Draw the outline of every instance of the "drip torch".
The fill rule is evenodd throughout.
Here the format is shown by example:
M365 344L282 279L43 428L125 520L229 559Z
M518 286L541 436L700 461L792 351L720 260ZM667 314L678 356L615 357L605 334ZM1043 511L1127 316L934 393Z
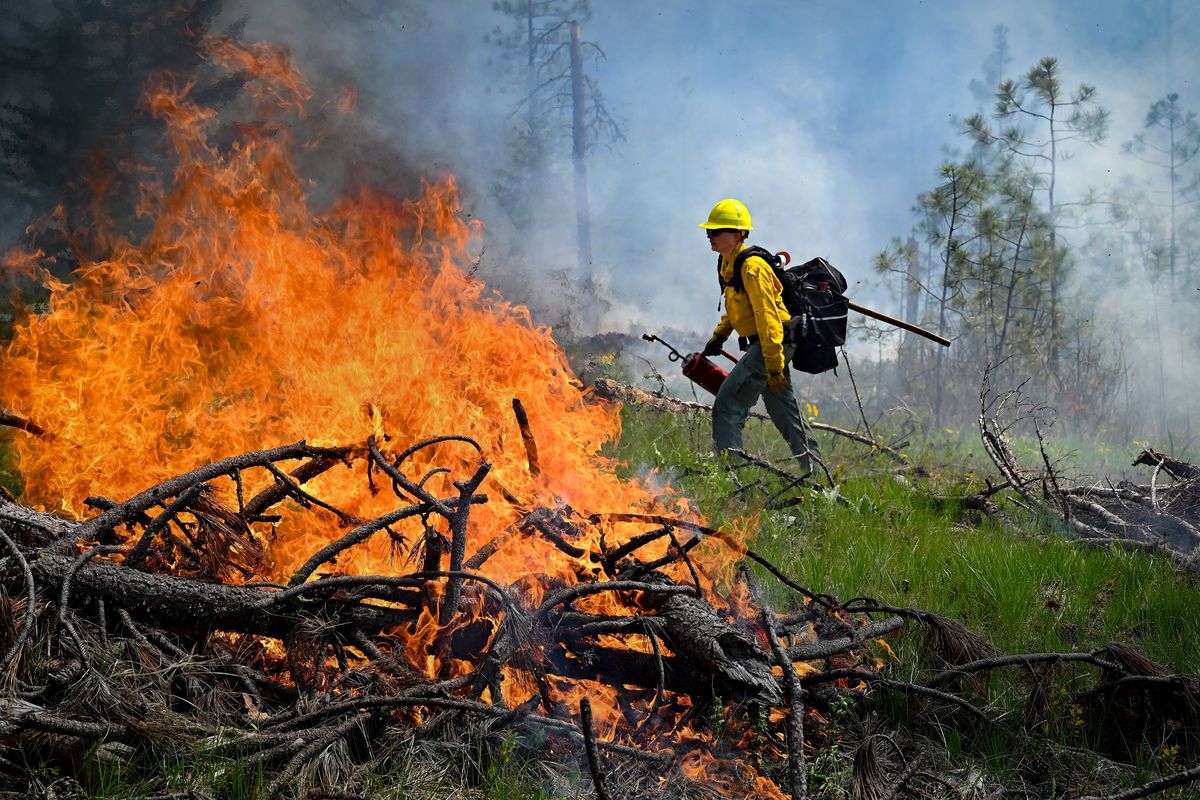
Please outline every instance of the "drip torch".
M642 338L649 342L657 342L665 346L670 352L668 359L673 362L682 362L682 371L683 375L715 396L727 376L728 372L706 357L700 351L684 355L671 345L655 335L643 334ZM723 349L720 354L736 364L739 360Z

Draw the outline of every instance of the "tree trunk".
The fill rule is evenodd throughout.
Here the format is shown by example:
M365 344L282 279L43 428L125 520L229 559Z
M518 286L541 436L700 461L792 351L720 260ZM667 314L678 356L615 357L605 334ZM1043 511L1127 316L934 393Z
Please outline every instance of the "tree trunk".
M910 237L904 249L904 255L906 266L902 295L904 307L901 314L902 318L915 322L919 322L919 306L921 279L920 275L919 246L915 238ZM906 331L902 338L897 361L901 389L904 395L909 396L912 392L912 382L911 377L916 371L916 360L919 347L915 334Z
M525 9L527 38L527 80L528 84L527 123L531 135L536 127L537 108L534 102L534 96L537 90L537 75L536 58L537 44L535 36L533 0L527 0Z
M770 705L778 704L781 699L780 686L771 673L772 658L756 644L752 636L736 628L726 620L704 599L677 593L658 595L647 593L646 602L655 610L631 627L627 632L651 631L664 642L674 654L662 657L664 688L702 698L714 693L734 701ZM567 677L593 679L619 685L630 684L653 690L658 679L658 658L652 654L598 646L572 635L573 617L580 616L569 612L561 616L550 625L564 641L565 649L545 648L550 671ZM646 582L672 586L674 582L662 575L651 575Z
M585 333L594 333L598 321L595 316L595 303L591 301L594 291L594 282L590 233L590 222L586 162L586 127L585 120L586 102L582 58L581 25L572 22L570 32L570 52L573 119L573 152L578 254L578 283L581 295L582 322Z
M205 628L242 632L282 638L292 631L304 616L289 604L270 609L257 607L259 603L270 598L272 593L259 589L203 582L170 575L145 572L104 562L83 564L70 578L71 604L76 607L91 606L98 598L110 607L124 608L135 618L149 621L157 626L198 629ZM320 604L322 612L332 624L348 624L370 635L415 620L417 612L328 600ZM53 586L56 593L77 557L51 554L43 551L29 561L38 584Z
M943 271L939 304L938 335L947 337L947 308L950 297L950 286L952 274L952 264L956 243L955 237L958 232L959 213L961 209L959 205L959 175L952 176L951 217L946 237L946 243L943 253ZM940 426L944 396L944 348L937 348L935 367L936 383L934 406L934 424Z

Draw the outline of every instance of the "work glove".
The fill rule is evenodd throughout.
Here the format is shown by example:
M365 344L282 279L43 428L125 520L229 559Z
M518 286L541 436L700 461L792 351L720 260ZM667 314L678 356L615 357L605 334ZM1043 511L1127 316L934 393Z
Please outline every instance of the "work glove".
M727 337L715 335L707 342L701 354L707 357L717 356L721 353Z
M768 377L768 387L771 392L776 393L784 392L789 389L790 383L788 375L786 371L781 371L777 372L771 371Z

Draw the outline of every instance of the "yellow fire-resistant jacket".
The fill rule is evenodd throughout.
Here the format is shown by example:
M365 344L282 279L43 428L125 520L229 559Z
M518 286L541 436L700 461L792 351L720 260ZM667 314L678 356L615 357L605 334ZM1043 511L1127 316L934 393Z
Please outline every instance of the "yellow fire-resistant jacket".
M783 323L792 319L782 300L782 285L769 265L759 256L751 256L742 264L742 278L745 292L724 284L733 278L733 259L720 258L718 269L722 284L725 310L714 332L714 336L727 337L733 331L744 337L758 336L767 370L771 372L783 372L786 368L783 350ZM734 254L734 258L747 246L743 243Z

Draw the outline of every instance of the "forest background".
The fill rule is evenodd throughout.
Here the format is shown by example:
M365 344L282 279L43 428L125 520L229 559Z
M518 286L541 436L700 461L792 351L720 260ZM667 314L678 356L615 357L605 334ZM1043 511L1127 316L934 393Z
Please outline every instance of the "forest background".
M643 331L658 332L686 350L706 338L719 313L711 255L696 225L718 198L739 196L755 215L754 241L802 259L821 254L845 271L854 300L918 322L955 340L949 351L860 318L845 353L850 369L797 382L813 407L856 412L855 388L869 417L895 412L935 431L964 429L977 413L980 378L990 364L1000 385L1022 383L1072 433L1119 445L1144 440L1183 454L1196 448L1195 393L1200 362L1200 126L1195 119L1198 9L1173 0L1073 2L759 2L732 14L725 4L570 0L427 3L408 1L111 3L64 0L8 4L0 19L4 70L0 74L0 249L33 243L56 257L63 277L83 258L103 258L106 241L88 239L95 187L101 185L118 225L137 226L128 163L154 160L158 129L139 102L144 82L168 70L185 76L201 62L196 43L207 33L285 45L321 97L354 97L354 113L318 115L305 123L322 133L320 146L299 155L318 205L348 184L365 183L410 196L423 178L455 174L463 190L465 212L486 224L476 271L481 281L528 307L565 343L599 356L602 369L656 387L687 391L663 355L637 341ZM209 102L235 102L237 78L203 87ZM10 268L2 279L36 303L38 290Z

